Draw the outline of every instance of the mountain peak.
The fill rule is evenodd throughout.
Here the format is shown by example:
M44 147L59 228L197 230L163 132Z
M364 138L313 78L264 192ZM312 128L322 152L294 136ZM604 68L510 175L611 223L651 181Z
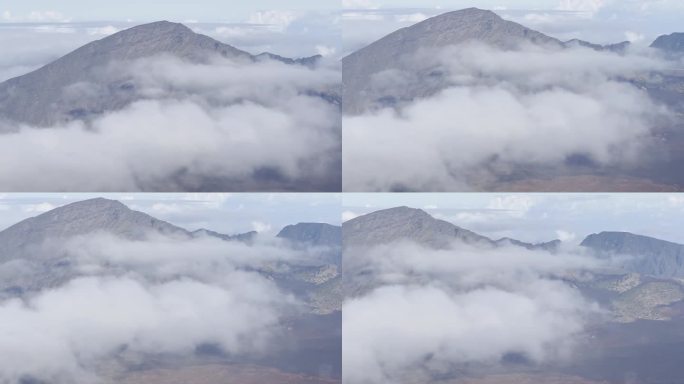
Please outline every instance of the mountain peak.
M444 18L462 18L466 17L470 18L474 17L495 19L496 20L503 20L498 14L490 10L482 9L475 7L471 7L469 8L463 9L449 12L436 16L435 19Z
M684 52L684 33L677 32L667 35L663 35L658 37L651 45L652 48L660 49L667 52L672 53L680 53Z
M401 206L397 207L381 210L371 213L370 215L378 216L384 216L391 217L395 219L405 219L412 218L428 220L433 219L428 213L421 209L408 207L409 206Z
M63 240L76 236L85 235L101 231L123 238L134 240L144 239L152 233L179 238L188 238L192 236L185 230L141 212L133 210L119 201L102 198L95 198L65 205L20 222L0 232L0 260L19 257L29 247L37 247L46 240Z
M165 21L160 21L130 28L91 42L33 72L0 83L0 117L13 121L38 126L48 126L77 119L87 120L109 111L117 110L143 97L137 91L137 84L131 84L130 76L125 72L106 70L115 62L117 68L127 68L127 63L142 59L163 56L170 56L194 63L203 63L217 56L240 62L250 63L254 60L251 54L201 34L196 33L182 24ZM107 91L97 97L83 98L64 97L64 90L77 83L97 84Z
M423 97L439 92L448 81L437 81L429 75L434 69L430 66L423 68L422 64L437 52L446 47L472 43L485 44L499 49L510 50L529 44L558 49L564 46L561 41L502 18L494 12L477 8L468 8L463 10L448 12L396 31L343 58L344 108L345 113L358 114L367 110L412 100L419 96ZM397 92L392 86L393 94L386 94L383 87L374 88L373 76L387 70L398 70L426 76L425 81L417 82L418 86L412 86Z
M360 245L364 246L389 243L404 240L410 240L434 248L446 248L455 240L473 244L476 243L490 245L494 245L491 240L443 220L436 219L423 210L402 206L370 213L345 222L343 226L345 246L351 246Z
M97 209L117 209L130 210L126 205L117 200L113 200L100 197L94 198L76 202L57 208L50 212L59 212L60 210L73 209L82 209L86 210Z
M161 20L163 21L158 21L139 25L125 30L120 32L129 33L144 31L151 33L160 33L179 32L194 33L190 28L181 23L172 22L165 20Z
M289 225L285 227L278 233L277 237L286 239L296 243L308 243L314 245L335 246L339 246L342 240L341 227L323 223L300 223L293 225Z
M607 256L616 255L628 255L632 257L622 266L626 271L659 277L684 277L684 245L641 235L634 234L627 232L601 232L587 236L582 242L581 246L591 249L601 255Z

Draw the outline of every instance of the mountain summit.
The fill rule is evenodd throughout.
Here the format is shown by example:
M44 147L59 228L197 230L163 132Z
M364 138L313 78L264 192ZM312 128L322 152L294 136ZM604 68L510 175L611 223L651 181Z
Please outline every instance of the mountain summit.
M137 93L137 85L122 69L130 62L139 59L165 55L200 64L216 56L246 63L264 60L264 54L256 56L193 31L182 24L165 21L159 21L130 28L85 45L31 73L0 83L0 119L37 126L49 126L77 119L88 119L109 111L120 109L143 96ZM290 59L266 53L267 58L289 64L311 65L317 58Z
M344 108L346 113L359 114L369 105L375 102L373 92L368 90L374 74L387 70L394 69L413 71L413 56L420 51L428 51L448 46L474 41L505 49L513 49L525 43L561 48L565 45L561 41L502 18L492 11L470 8L436 16L409 27L400 29L365 47L343 58ZM430 89L418 93L432 93Z
M652 276L669 278L674 277L684 277L684 245L666 241L646 236L623 232L603 232L596 234L592 234L584 239L581 245L594 251L600 255L606 256L628 256L624 266L627 271Z
M40 245L43 241L51 239L65 239L70 237L102 231L125 238L136 240L142 239L151 233L156 233L183 238L191 238L190 233L181 228L138 211L134 211L118 201L101 198L96 198L66 205L49 211L40 215L22 221L0 232L0 261L19 257L27 247Z
M410 240L433 248L446 248L455 240L460 240L469 243L479 243L489 245L495 245L490 239L459 227L445 221L436 219L423 210L406 207L398 207L374 212L348 221L343 224L343 241L345 247L354 246L366 246L389 243L401 240Z
M342 236L341 227L323 223L299 223L294 225L289 225L285 227L278 233L277 237L289 240L296 243L304 243L319 246L324 246L339 247L342 241Z
M412 241L431 248L449 248L454 241L469 244L491 247L505 247L509 246L520 247L530 250L543 250L553 252L560 246L560 241L556 240L544 243L534 244L508 238L499 239L495 241L487 237L457 226L449 222L435 218L423 210L402 206L373 212L348 221L343 224L343 247L366 246L372 246L404 240Z
M684 33L671 33L673 34L659 36L651 45L651 47L662 50L669 53L675 54L679 54L684 53Z

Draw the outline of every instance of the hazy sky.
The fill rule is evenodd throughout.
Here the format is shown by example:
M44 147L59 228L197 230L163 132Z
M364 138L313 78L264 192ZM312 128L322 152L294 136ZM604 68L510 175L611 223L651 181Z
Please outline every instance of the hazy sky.
M682 30L681 21L684 14L684 2L679 0L420 0L343 0L345 11L345 29L344 40L345 52L348 53L397 29L410 25L441 13L471 7L494 10L503 18L515 21L563 40L578 38L598 43L611 43L629 40L636 43L649 44L659 35Z
M341 197L337 194L257 194L158 194L147 193L143 194L0 194L0 230L27 218L35 216L59 206L78 201L96 197L102 197L119 200L131 208L190 230L204 228L228 234L242 233L253 230L275 234L284 226L301 222L322 222L339 225Z
M257 11L271 10L318 11L337 11L340 7L340 2L336 0L267 0L245 1L205 0L147 0L143 1L123 0L112 2L98 2L94 6L92 1L84 0L69 0L57 2L46 0L36 0L24 1L10 0L0 4L0 19L22 21L46 21L50 19L54 21L66 20L77 21L123 21L131 19L140 21L166 19L174 20L223 21L239 22L247 19Z
M624 231L647 235L684 244L684 233L680 230L684 225L684 196L671 194L486 194L346 194L343 199L345 220L360 214L398 206L407 206L424 209L434 216L493 238L510 237L533 242L547 241L558 238L578 242L589 234L604 231Z
M283 1L273 0L239 1L204 0L199 1L151 0L142 2L127 0L112 2L98 2L96 7L86 0L69 0L60 2L42 1L11 1L0 2L0 45L4 48L0 63L0 81L43 65L90 41L95 40L136 25L162 20L184 23L196 32L208 35L223 42L256 54L267 51L289 57L301 57L319 54L336 58L341 52L341 37L340 22L341 2L333 0L305 0Z

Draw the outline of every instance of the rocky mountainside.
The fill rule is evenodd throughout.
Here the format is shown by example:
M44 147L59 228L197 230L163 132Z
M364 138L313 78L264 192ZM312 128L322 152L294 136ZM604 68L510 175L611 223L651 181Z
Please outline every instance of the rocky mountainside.
M602 232L597 234L593 234L584 239L581 245L595 251L599 256L606 257L615 255L628 256L624 263L624 267L626 271L640 274L666 278L677 277L684 277L684 245L657 239L650 237L623 232Z
M48 126L76 119L89 119L107 111L117 110L142 97L136 93L136 85L126 74L112 69L133 60L161 55L167 55L193 62L204 62L217 55L226 58L247 63L267 59L277 60L285 63L312 65L317 57L295 60L267 53L255 56L204 35L198 34L182 24L160 21L131 28L90 43L33 72L0 83L0 118L13 122L41 126Z
M522 43L529 43L557 48L565 47L561 41L502 18L494 12L473 8L446 13L429 19L409 27L398 30L371 44L343 58L343 96L345 113L356 114L363 112L371 104L377 103L379 99L392 96L376 94L369 89L373 75L386 70L395 69L412 71L415 65L412 58L419 51L431 50L473 41L480 42L505 49L514 49ZM435 84L434 87L425 85L419 90L413 90L402 98L410 99L416 93L421 93L416 96L426 96L440 89L439 84ZM429 72L420 80L429 81Z
M684 53L684 33L671 33L673 34L659 36L651 45L652 48L656 48L671 53Z
M193 237L197 238L206 237L214 237L222 240L231 241L251 242L258 233L255 231L251 231L244 233L233 235L229 235L220 233L206 229L202 228L191 233Z
M404 240L413 241L426 246L436 248L446 248L455 240L460 240L467 243L490 245L494 244L490 239L459 227L445 221L436 219L423 210L406 207L398 207L378 211L349 220L343 224L343 245L346 249L351 246L370 246Z
M398 207L378 211L352 219L343 224L343 246L347 248L353 246L370 246L389 243L402 240L412 241L433 248L447 248L455 241L492 247L507 246L517 246L532 250L555 250L560 243L558 240L539 244L533 244L506 238L496 241L443 220L436 219L423 210L406 207Z
M566 48L574 47L579 46L593 49L599 51L606 51L620 53L624 53L632 44L628 41L606 45L595 44L593 43L578 39L573 39L563 43Z
M317 246L332 246L339 247L342 241L342 232L341 227L323 223L299 223L294 225L289 225L285 227L278 233L277 237L289 240L296 243L305 243Z
M492 11L470 8L436 16L409 27L398 30L343 58L343 90L344 112L350 116L386 107L399 107L417 99L429 97L452 85L453 81L444 70L432 62L442 48L472 42L482 43L499 49L510 50L524 45L531 44L552 49L563 49L580 47L621 54L626 52L631 45L628 41L607 45L601 45L577 39L564 42L511 21L505 20ZM684 51L684 33L659 37L651 46L672 53ZM651 84L651 87L667 88L666 84Z
M191 234L186 230L138 211L134 211L118 201L96 198L66 205L52 210L35 217L24 220L0 232L0 261L6 261L15 258L46 240L55 239L64 239L75 236L101 231L107 232L127 239L140 240L153 233L182 238L190 238Z

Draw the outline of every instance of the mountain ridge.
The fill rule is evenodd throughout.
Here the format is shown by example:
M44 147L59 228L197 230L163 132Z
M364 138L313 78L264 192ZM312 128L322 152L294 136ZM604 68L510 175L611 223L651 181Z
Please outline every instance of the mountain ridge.
M319 246L340 246L342 239L342 230L341 226L337 226L325 223L315 223L310 222L306 223L298 223L284 227L275 237L291 240L296 243L306 243Z
M548 46L559 49L564 48L561 41L511 21L505 20L492 11L475 8L469 8L463 10L448 12L393 32L343 58L343 88L344 110L346 114L357 114L363 112L369 104L377 102L379 95L370 94L373 75L386 70L395 69L401 70L408 67L407 60L417 52L473 41L477 41L507 49L517 47L524 41L535 44ZM425 89L420 92L426 96L435 92L440 88L440 84L424 84Z
M256 56L202 34L196 33L183 24L166 21L159 21L132 27L84 45L51 62L36 70L0 83L0 117L10 122L42 127L63 123L78 119L85 120L98 116L105 112L119 110L141 97L136 94L136 85L126 76L110 74L112 65L162 55L169 55L195 63L204 63L215 55L245 63L251 63L269 59L292 65L314 66L321 56L292 59L269 53L263 53ZM82 87L89 84L104 94L86 99L68 96L69 87Z
M418 99L432 96L450 85L448 78L439 70L428 64L423 69L425 58L413 58L418 52L425 52L428 59L432 57L430 50L471 42L483 43L500 49L509 50L528 44L545 47L549 49L566 49L576 47L582 47L594 50L624 54L632 44L627 41L613 44L601 45L578 39L563 41L515 22L504 19L493 11L476 8L468 8L462 10L447 12L393 32L351 53L342 59L343 65L343 89L344 113L352 116L377 109L400 106ZM651 46L672 52L684 52L684 34L673 34L659 37ZM393 92L387 91L381 80L376 79L376 74L397 71L408 73L409 80L403 79L407 84L404 88L389 87Z
M192 239L206 237L212 237L227 241L251 242L257 234L255 231L244 233L229 235L205 229L191 231L159 219L143 212L134 210L119 201L102 198L94 198L71 203L23 220L8 227L0 232L0 261L5 261L23 256L27 250L37 246L47 239L61 239L98 232L106 232L125 239L137 241L144 240L155 234L181 239Z
M684 53L684 33L678 32L674 32L674 33L662 35L657 38L649 47L659 49L671 53Z
M652 237L625 232L605 231L587 236L580 245L592 250L601 257L622 256L629 256L633 257L623 262L623 268L627 271L662 278L684 277L684 245Z
M352 219L343 223L343 247L360 246L370 246L389 243L402 240L411 240L425 246L441 249L450 247L454 240L473 245L480 245L489 247L514 246L525 248L531 250L542 250L555 251L560 244L559 240L536 244L528 243L513 239L505 238L494 240L444 220L436 219L424 210L402 206L377 211Z

